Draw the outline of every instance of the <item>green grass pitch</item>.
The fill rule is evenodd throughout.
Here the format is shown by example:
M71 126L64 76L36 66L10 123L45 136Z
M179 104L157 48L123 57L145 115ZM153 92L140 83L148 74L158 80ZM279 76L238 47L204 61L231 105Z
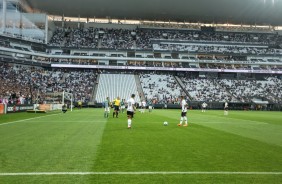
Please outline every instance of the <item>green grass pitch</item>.
M178 127L180 116L180 110L155 110L151 113L143 113L137 112L132 124L132 129L127 129L127 121L126 114L120 114L118 119L111 116L107 119L103 117L103 109L83 109L65 113L55 112L44 114L33 114L25 113L0 115L0 183L20 184L25 183L112 183L234 183L238 184L249 183L265 183L274 184L282 183L282 112L246 111L230 111L228 116L224 116L222 111L208 111L204 113L197 110L188 111L189 127ZM168 121L168 126L163 126L164 121Z

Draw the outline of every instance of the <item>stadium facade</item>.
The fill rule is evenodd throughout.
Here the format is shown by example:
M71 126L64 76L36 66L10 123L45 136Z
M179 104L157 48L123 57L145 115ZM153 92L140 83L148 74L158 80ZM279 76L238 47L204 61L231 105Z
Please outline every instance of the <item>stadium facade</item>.
M0 60L3 72L3 79L5 83L12 80L10 75L4 72L14 72L13 81L19 88L1 90L1 99L8 98L14 93L18 97L22 95L26 97L30 95L33 101L40 96L41 103L47 100L43 98L47 92L54 92L65 91L73 93L75 101L83 100L87 104L100 104L107 96L119 94L126 89L118 87L131 83L130 81L135 80L133 84L126 87L131 89L136 88L135 92L139 94L139 100L155 101L157 107L164 107L158 104L169 104L169 107L178 107L179 96L185 95L195 109L204 101L209 102L209 108L222 108L223 102L230 101L232 109L281 109L282 96L280 91L282 90L282 34L277 25L231 25L210 23L208 24L198 23L147 21L133 21L108 18L102 22L98 19L69 18L61 16L59 21L53 16L34 12L27 2L3 0L1 4L1 11ZM110 73L127 76L121 79L122 83L115 82L117 86L115 90L116 94L109 94L113 86L106 86L101 90L102 80L107 84L119 77L111 78ZM124 99L129 94L125 93ZM25 92L20 88L26 88Z

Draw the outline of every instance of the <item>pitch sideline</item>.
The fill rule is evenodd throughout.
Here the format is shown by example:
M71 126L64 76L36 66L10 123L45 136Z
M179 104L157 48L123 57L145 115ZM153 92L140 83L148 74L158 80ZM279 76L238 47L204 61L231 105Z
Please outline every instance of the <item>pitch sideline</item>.
M39 119L45 117L57 115L61 114L59 113L55 113L57 114L53 114L37 117L31 118L15 121L9 122L0 124L0 126L5 125L14 124L15 123L22 122L35 119Z

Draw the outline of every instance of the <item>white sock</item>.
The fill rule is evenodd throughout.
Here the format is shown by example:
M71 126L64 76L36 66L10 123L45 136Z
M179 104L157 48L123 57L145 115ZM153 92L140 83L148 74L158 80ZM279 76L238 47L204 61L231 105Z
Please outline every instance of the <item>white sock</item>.
M131 124L132 120L130 119L128 119L128 127L131 127Z
M187 117L184 117L185 124L188 124L187 119Z
M183 121L183 117L181 117L180 122L181 125Z

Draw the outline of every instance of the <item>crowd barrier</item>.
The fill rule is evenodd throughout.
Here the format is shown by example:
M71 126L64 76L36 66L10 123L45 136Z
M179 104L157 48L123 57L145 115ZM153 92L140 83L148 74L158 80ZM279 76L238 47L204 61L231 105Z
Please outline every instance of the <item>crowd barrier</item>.
M9 113L24 112L28 110L33 110L34 106L33 108L33 104L29 104L31 105L7 105L6 112Z
M60 110L61 110L63 105L64 104L34 104L34 109L36 109L44 111Z
M6 114L6 104L0 104L0 114Z
M58 110L62 109L62 105L64 104L37 104L19 105L12 105L0 104L0 114L13 113L20 112L24 112L32 110L50 111L54 110Z

